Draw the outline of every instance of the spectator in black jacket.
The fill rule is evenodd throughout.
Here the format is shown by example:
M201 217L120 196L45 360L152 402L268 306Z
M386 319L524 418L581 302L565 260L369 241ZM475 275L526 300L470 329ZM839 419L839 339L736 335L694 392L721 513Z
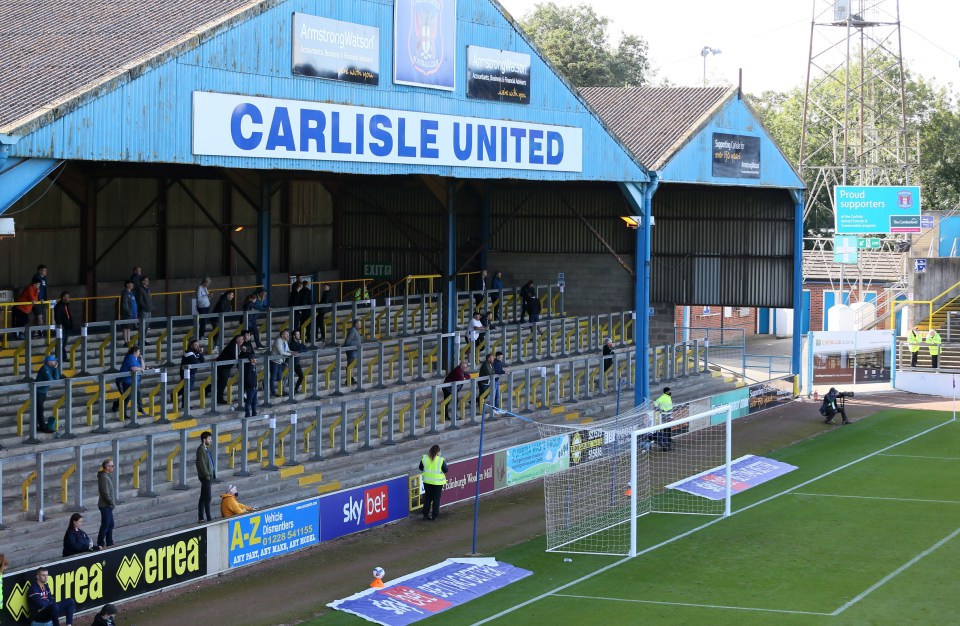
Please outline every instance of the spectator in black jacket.
M66 557L87 552L96 551L102 549L100 546L96 545L82 529L84 518L80 513L74 513L71 518L63 539L63 549L62 556Z
M71 296L68 291L64 291L60 294L60 298L54 308L54 324L61 329L61 363L65 362L70 336L74 334L74 324L72 314L70 310L70 300Z
M316 341L325 342L325 318L327 314L332 311L332 306L335 300L329 284L324 284L321 289L321 294L318 304L321 305L318 309L318 323Z
M294 306L303 307L310 307L313 303L313 295L308 281L304 280L300 283L301 288L297 292L297 297ZM297 312L296 316L296 329L303 328L309 337L310 327L309 321L311 318L311 309L306 308Z
M128 279L124 284L124 290L121 292L119 300L119 315L118 319L121 321L137 319L137 299L134 290L134 285L133 281ZM131 324L125 322L122 327L125 344L129 347L130 343L130 330Z
M40 264L37 268L37 272L32 279L32 283L39 285L38 290L38 296L39 304L34 306L34 314L38 325L42 326L46 325L46 314L48 298L47 277L48 269L46 265Z
M189 343L187 351L182 355L179 371L181 380L185 380L185 370L191 365L203 364L205 361L203 354L202 344L198 339L194 339ZM196 375L192 370L188 386L185 382L186 392L188 395L192 392L195 383ZM183 398L183 389L180 394Z
M216 362L234 361L242 358L242 347L244 343L244 338L242 334L238 334L221 352L216 358ZM234 364L217 366L217 402L224 405L226 401L224 396L230 373Z

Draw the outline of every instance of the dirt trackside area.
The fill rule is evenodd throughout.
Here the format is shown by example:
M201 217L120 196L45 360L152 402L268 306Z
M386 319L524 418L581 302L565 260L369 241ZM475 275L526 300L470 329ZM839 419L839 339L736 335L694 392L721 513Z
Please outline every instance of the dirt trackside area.
M316 546L287 557L271 560L173 591L122 605L118 623L141 626L165 626L173 624L229 624L235 626L259 626L296 623L329 611L324 604L364 589L369 583L373 566L384 567L390 579L454 556L464 556L471 551L473 520L472 502L444 508L438 522L422 522L418 513L400 522ZM543 534L545 525L542 484L535 483L498 492L481 499L478 551L489 555ZM799 400L734 422L734 456L765 453L843 426L823 425L814 402ZM859 397L847 405L849 416L855 422L887 408L914 406L919 409L951 411L951 401L893 392ZM93 618L77 620L82 624Z

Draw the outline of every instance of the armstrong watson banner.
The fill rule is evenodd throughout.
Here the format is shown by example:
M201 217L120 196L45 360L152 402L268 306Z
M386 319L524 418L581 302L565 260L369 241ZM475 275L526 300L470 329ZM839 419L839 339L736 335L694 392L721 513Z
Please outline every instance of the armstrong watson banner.
M582 172L582 129L502 120L313 102L205 92L193 92L193 154L202 155L385 163Z
M467 46L467 84L466 95L470 98L524 104L528 104L530 97L530 85L531 59L530 55L509 51L473 46Z
M207 575L206 529L202 527L126 547L91 553L87 556L58 562L50 566L48 583L56 600L73 599L79 611L101 607L108 602L115 602ZM35 578L35 570L27 570L19 574L3 577L3 608L0 612L0 625L29 624L29 607L27 599L30 584Z
M339 21L312 15L293 13L292 74L377 86L379 82L379 28Z

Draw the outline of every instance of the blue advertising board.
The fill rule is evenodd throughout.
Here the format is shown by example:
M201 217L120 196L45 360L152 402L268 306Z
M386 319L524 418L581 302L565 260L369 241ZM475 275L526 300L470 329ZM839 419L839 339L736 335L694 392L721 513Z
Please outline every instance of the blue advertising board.
M318 498L308 500L231 519L228 525L229 539L229 567L235 567L266 559L319 543L319 507Z
M836 186L834 192L836 223L836 234L905 233L921 233L921 204L920 187L902 186Z
M408 479L405 475L390 480L335 493L320 498L321 541L326 541L405 518L409 515Z
M396 0L394 26L394 83L453 91L455 87L456 43L456 0Z

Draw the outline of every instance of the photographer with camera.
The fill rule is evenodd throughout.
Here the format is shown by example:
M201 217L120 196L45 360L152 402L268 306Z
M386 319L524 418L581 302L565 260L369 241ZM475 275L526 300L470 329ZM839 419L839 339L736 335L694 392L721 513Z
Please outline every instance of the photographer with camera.
M854 397L854 392L838 392L835 388L831 387L827 394L824 395L822 404L819 410L821 414L825 417L824 424L832 424L832 420L838 412L842 418L842 425L850 424L845 411L844 400L847 397Z

